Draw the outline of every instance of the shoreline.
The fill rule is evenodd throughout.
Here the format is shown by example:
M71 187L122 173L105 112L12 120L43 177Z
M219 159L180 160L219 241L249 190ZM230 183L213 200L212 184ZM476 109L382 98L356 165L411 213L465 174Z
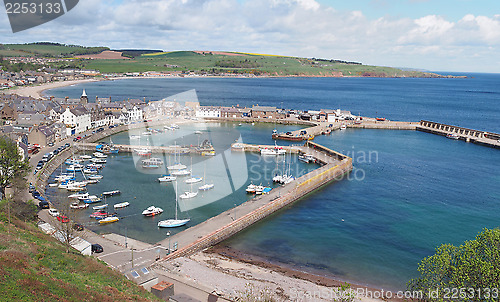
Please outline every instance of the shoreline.
M4 94L15 94L24 97L30 97L38 99L47 99L47 97L43 95L44 91L51 89L59 88L73 85L85 83L101 81L105 79L84 79L80 80L61 81L46 83L34 86L21 87L14 89L10 90L6 90Z
M322 275L318 273L303 271L286 264L273 262L263 257L248 254L221 243L202 252L208 255L213 254L233 260L239 263L243 266L247 265L251 265L276 272L290 278L298 280L302 280L316 284L316 285L330 288L333 287L340 287L348 283L353 290L361 289L365 291L378 292L385 291L383 292L391 291L394 293L398 291L393 289L379 288L373 285L365 284L361 284L355 281L343 280L333 276ZM404 301L401 299L391 298L386 301Z

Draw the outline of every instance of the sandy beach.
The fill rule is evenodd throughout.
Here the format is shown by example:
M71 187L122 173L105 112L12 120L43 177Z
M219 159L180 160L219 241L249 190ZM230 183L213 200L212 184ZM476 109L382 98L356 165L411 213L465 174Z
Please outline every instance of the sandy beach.
M16 94L20 96L36 98L43 99L47 98L41 94L46 90L51 89L83 83L100 81L104 79L85 79L83 80L79 80L63 81L47 83L35 86L20 87L15 89L10 89L3 92L5 93L12 94Z

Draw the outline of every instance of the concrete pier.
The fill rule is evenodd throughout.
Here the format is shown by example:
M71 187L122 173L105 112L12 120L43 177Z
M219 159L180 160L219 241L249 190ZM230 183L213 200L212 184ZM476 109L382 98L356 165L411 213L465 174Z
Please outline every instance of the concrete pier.
M352 170L352 159L342 154L315 143L309 141L302 147L292 147L295 151L311 154L324 164L320 168L300 177L288 184L274 189L268 194L258 196L234 208L220 214L204 222L190 228L160 242L161 246L168 248L170 242L175 243L179 249L163 258L159 263L179 257L190 255L221 242L248 227L298 200L309 193L341 177ZM255 149L247 148L240 151L252 151Z
M468 142L470 142L490 147L496 148L500 148L500 134L490 132L471 129L450 125L443 124L424 120L421 120L419 124L415 129L419 131L445 136L450 134L454 134L458 136L458 139Z

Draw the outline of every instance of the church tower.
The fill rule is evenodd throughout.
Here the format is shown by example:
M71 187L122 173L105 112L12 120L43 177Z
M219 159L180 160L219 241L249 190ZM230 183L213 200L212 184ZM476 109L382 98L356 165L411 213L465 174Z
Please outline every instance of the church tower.
M80 98L80 103L83 105L88 104L88 98L85 90L84 88L82 94Z

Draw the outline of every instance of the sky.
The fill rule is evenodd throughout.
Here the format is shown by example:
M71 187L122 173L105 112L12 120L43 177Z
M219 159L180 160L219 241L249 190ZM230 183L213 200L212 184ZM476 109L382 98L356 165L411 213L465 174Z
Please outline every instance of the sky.
M500 1L496 0L263 0L81 0L76 7L59 18L39 26L16 33L12 33L4 7L0 9L0 43L22 43L46 41L87 46L107 46L113 49L137 49L233 51L356 61L368 65L414 68L435 71L500 73Z

